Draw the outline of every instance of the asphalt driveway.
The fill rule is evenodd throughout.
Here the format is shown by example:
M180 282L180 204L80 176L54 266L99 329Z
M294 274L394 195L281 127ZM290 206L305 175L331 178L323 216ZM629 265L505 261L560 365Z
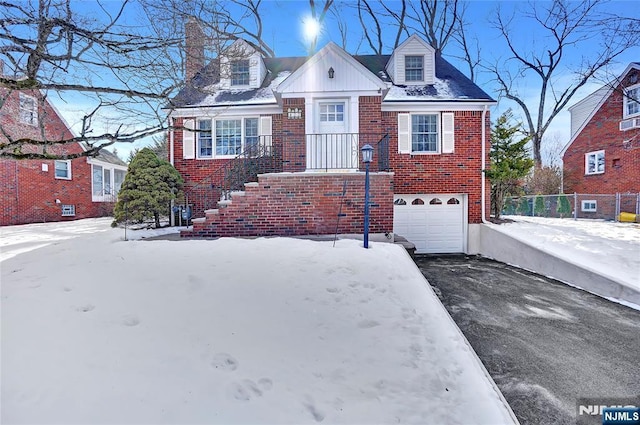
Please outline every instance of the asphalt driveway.
M471 344L509 403L522 424L569 424L576 422L576 406L579 398L610 397L632 397L640 402L640 311L614 303L548 278L481 257L460 255L456 256L416 256L416 263L437 293L452 317Z

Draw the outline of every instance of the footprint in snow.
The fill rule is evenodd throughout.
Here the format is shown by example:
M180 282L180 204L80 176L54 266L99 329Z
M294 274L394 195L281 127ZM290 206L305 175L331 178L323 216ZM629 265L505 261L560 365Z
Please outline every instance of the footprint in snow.
M137 316L133 315L125 315L122 320L122 324L125 326L131 327L136 326L140 323L140 319Z
M213 368L218 370L225 371L235 371L238 367L238 361L230 355L226 353L217 353L213 358L210 363Z
M380 325L380 323L376 321L372 320L363 320L358 323L358 327L361 329L367 329L375 327Z
M89 312L93 310L96 307L90 304L87 304L76 308L76 311L81 312Z
M329 287L331 288L326 288L326 291L333 294L338 293L340 292L340 288L334 287Z
M303 401L303 405L308 411L312 416L316 422L320 422L324 420L325 416L317 407L314 402L313 397L312 399L309 395L305 396L305 401Z
M271 380L267 378L261 378L257 383L248 379L232 383L229 388L229 393L232 398L239 401L249 401L253 398L262 397L265 392L271 389L273 384Z

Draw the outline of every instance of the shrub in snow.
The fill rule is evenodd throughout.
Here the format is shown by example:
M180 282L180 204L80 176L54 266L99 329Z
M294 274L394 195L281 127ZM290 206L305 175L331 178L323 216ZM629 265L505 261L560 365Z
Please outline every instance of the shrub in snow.
M170 201L176 198L183 186L183 179L175 168L168 162L159 158L151 149L145 148L136 153L130 164L121 189L118 195L118 199L114 209L114 225L125 221L140 222L150 219L154 220L156 228L160 226L160 217L170 213Z
M541 195L538 194L535 198L534 207L534 214L537 216L544 216L546 211L544 199Z
M571 206L567 197L563 194L561 194L558 199L557 208L557 212L560 216L562 218L571 214Z

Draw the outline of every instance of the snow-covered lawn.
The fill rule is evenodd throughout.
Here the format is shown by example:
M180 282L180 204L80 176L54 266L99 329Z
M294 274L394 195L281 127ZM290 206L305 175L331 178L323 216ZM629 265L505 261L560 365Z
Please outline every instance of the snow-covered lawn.
M476 357L407 254L398 246L376 242L366 251L358 241L318 242L293 239L223 239L215 241L122 241L123 230L109 228L108 218L66 223L2 227L1 298L1 419L2 423L331 423L380 423L487 424L512 423L511 416Z
M640 224L630 223L621 223L597 220L581 220L534 217L512 216L505 216L516 222L499 225L497 229L554 255L599 273L630 287L640 290Z

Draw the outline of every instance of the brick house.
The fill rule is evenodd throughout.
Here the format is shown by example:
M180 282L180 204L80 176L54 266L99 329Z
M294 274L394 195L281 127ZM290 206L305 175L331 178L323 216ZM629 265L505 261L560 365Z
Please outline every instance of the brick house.
M564 173L563 186L565 193L605 194L640 193L640 62L635 62L630 64L618 79L612 84L603 87L570 107L571 119L571 139L562 151ZM580 208L582 212L598 210L597 199L584 199ZM630 197L629 201L633 203L622 211L635 211L635 197Z
M0 159L0 198L2 205L0 216L0 225L6 225L69 220L110 215L113 209L114 196L123 181L127 168L125 163L109 152L102 150L98 156L90 158L84 157L68 160L24 160ZM37 140L60 140L75 137L68 126L53 106L38 90L24 91L11 91L0 87L0 97L2 104L0 111L0 142L7 140L5 134L13 139L22 137ZM76 154L85 150L81 143L72 143L67 145L49 147L48 152L58 155Z
M294 235L363 234L364 178L361 150L367 144L374 148L371 178L371 232L392 238L394 233L413 241L418 252L476 252L480 225L489 209L482 170L488 160L490 123L488 109L495 101L443 58L418 36L411 36L389 55L350 55L332 42L310 57L264 58L244 40L237 40L219 58L204 66L201 37L192 37L199 29L187 24L187 85L172 101L169 119L175 130L169 134L169 160L185 178L187 202L194 207L194 229L183 236Z

